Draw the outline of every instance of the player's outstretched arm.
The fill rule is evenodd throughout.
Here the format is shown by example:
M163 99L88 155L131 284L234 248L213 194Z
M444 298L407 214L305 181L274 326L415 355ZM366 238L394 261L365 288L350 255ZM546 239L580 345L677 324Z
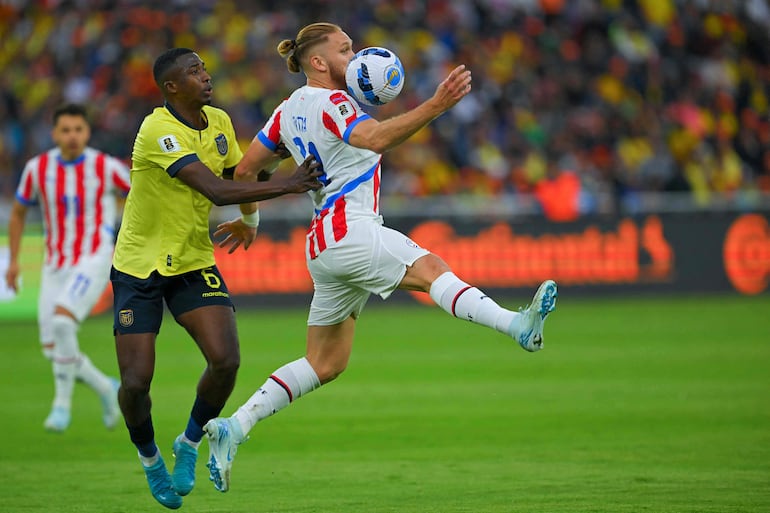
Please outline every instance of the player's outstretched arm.
M247 251L255 238L258 224L258 214L254 203L241 204L242 217L219 224L216 231L213 235L215 239L225 236L218 244L220 248L228 247L228 253L232 253L242 246ZM296 168L294 174L284 180L290 183L295 183L299 189L310 190L304 186L309 167L313 170L311 174L315 177L319 176L318 163L310 156ZM237 168L234 179L240 182L251 179L257 179L262 172L252 175L248 174L248 169L242 168L247 173L239 177ZM248 216L253 216L257 214L256 223L250 225L245 221ZM316 178L316 182L311 189L318 190L320 182ZM255 183L273 183L261 181ZM252 185L256 182L246 182Z
M242 214L240 218L220 224L214 235L214 239L224 235L226 236L219 244L219 248L229 246L229 253L233 253L241 244L247 250L256 237L259 221L258 202L241 203L239 207ZM258 173L252 173L238 175L234 173L233 179L237 181L269 181L282 160L291 156L284 144L280 143L272 154L265 153L261 161L267 164L263 166L254 166L254 170L261 169ZM252 151L247 161L255 158Z
M237 182L218 178L200 161L191 163L179 170L176 176L187 185L201 193L217 206L254 202L266 200L287 194L296 194L319 189L323 184L317 179L321 174L318 163L311 157L307 158L295 171L290 177L263 182Z
M351 145L381 153L396 146L407 139L434 119L454 106L466 95L471 91L471 72L463 65L459 65L449 73L446 79L439 84L433 96L410 111L381 122L371 119L360 122L351 132L349 140Z

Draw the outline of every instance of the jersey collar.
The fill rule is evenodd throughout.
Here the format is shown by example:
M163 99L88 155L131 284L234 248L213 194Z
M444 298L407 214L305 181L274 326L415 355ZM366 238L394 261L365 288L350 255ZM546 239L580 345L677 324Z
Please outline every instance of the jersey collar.
M58 162L62 165L76 165L81 163L86 159L85 152L84 153L72 160L67 160L63 159L61 154L59 153L56 157Z
M192 125L177 112L173 108L168 102L164 102L164 107L180 122L186 126L194 130L198 131L202 130ZM206 122L206 127L203 129L208 128L208 118L205 112L201 108L201 113L204 118Z

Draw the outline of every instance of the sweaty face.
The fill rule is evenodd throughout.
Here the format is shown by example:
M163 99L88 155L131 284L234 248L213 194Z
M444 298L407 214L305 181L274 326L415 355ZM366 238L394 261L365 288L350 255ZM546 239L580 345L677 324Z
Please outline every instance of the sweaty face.
M62 153L62 158L67 161L75 160L82 154L87 144L90 137L90 129L88 124L82 116L64 114L59 116L52 130L52 139Z
M211 77L208 73L203 62L196 53L191 53L180 56L177 60L173 75L170 80L174 85L176 89L176 94L179 99L186 100L206 105L211 104L211 101L213 89L211 81Z

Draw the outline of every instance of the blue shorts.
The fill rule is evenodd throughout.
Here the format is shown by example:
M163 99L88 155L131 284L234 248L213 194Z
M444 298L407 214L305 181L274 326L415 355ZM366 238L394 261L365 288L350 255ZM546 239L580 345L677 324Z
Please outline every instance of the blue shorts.
M169 310L175 318L184 313L199 307L218 305L234 307L225 283L217 267L213 266L175 276L164 276L155 271L147 278L142 279L131 276L112 267L110 275L114 297L114 321L113 328L115 334L159 333L164 311L163 305L164 299Z

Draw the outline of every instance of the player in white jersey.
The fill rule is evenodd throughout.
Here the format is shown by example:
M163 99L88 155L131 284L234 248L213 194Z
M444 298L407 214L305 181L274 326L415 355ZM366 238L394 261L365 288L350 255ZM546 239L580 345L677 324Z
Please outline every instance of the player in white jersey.
M515 339L526 351L541 350L544 319L555 307L557 292L556 283L548 279L538 289L530 306L517 313L503 308L478 289L460 280L442 259L417 245L403 234L383 226L379 211L380 165L381 153L399 144L460 101L471 89L471 73L458 65L437 88L433 96L414 109L380 123L371 117L346 93L345 70L354 54L350 38L335 24L316 23L303 28L294 40L283 40L277 48L292 72L304 71L308 82L280 104L252 143L235 171L236 180L255 180L279 144L284 144L298 163L311 153L322 166L324 187L311 193L315 213L307 236L306 259L315 287L308 320L307 355L278 369L232 417L213 419L205 427L210 442L210 476L219 491L228 490L232 460L238 445L258 421L277 412L301 396L336 378L346 368L352 347L355 323L371 292L386 298L397 288L428 292L433 300L451 315L490 327ZM257 234L237 220L220 226L228 235L221 245L230 245L231 251L243 244L246 249ZM242 204L243 215L254 214L256 204Z
M29 160L23 171L9 220L10 262L5 276L8 287L16 291L20 272L18 259L28 206L39 204L42 214L45 236L45 255L38 306L39 335L43 353L52 363L55 385L55 395L51 411L44 423L44 428L54 432L64 431L69 425L74 382L81 381L94 390L102 400L104 425L111 430L120 418L117 396L118 381L102 373L79 348L77 333L80 324L88 315L107 286L112 256L117 211L116 196L125 195L129 188L129 172L127 166L117 159L87 146L91 133L83 106L70 104L56 110L53 117L52 138L56 147Z

